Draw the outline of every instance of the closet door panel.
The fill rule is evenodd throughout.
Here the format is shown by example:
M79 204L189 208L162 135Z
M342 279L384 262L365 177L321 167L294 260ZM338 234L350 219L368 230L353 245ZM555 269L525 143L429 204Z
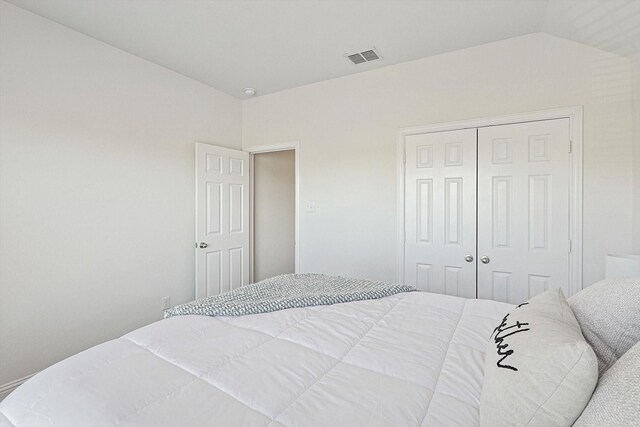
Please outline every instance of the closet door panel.
M569 119L550 120L482 128L478 129L478 261L478 297L518 304L551 287L561 287L568 294L569 261Z
M407 136L406 140L405 211L405 282L415 286L420 290L472 298L476 298L476 266L475 262L476 240L476 177L477 137L475 129ZM466 254L475 258L470 262L465 260Z

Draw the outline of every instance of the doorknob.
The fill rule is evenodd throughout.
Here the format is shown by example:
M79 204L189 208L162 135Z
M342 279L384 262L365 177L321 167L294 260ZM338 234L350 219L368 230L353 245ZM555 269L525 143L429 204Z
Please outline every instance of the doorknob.
M474 258L471 254L467 254L464 258L466 262L473 262Z
M200 242L199 244L199 248L204 249L208 247L208 244L204 242Z
M482 256L480 259L481 262L485 264L488 264L490 262L490 258L487 256Z

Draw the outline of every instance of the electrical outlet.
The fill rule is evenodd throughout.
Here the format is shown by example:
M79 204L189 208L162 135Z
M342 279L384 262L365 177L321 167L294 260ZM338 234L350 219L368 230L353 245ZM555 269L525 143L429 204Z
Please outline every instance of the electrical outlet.
M170 309L170 296L166 296L162 298L162 308L163 310L167 310Z

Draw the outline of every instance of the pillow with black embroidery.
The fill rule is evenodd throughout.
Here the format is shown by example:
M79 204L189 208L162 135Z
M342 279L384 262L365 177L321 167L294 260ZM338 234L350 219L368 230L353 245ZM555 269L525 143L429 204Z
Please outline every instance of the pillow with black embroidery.
M480 409L480 425L486 427L511 425L516 426L570 426L578 418L589 401L598 379L598 364L594 352L582 335L579 324L560 289L553 289L536 296L515 308L503 318L490 337L485 357L485 367Z

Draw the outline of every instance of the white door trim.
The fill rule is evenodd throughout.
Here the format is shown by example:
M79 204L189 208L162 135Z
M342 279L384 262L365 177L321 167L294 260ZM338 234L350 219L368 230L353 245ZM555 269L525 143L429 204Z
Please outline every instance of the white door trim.
M299 174L299 141L293 141L281 143L248 147L242 149L250 154L250 201L249 205L250 211L250 282L253 283L254 275L254 171L254 154L272 152L294 150L295 156L295 217L294 268L295 273L299 272Z
M571 294L575 294L582 289L582 210L583 150L583 106L578 106L534 112L522 113L500 116L474 119L403 128L399 130L397 153L397 246L398 253L397 266L397 278L400 283L404 283L404 265L405 261L404 246L406 237L405 232L405 137L411 135L510 124L562 118L568 118L570 122L570 170L570 232L571 248L569 274Z

